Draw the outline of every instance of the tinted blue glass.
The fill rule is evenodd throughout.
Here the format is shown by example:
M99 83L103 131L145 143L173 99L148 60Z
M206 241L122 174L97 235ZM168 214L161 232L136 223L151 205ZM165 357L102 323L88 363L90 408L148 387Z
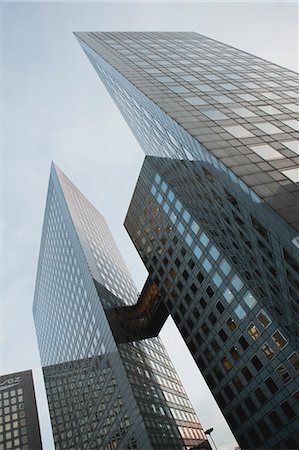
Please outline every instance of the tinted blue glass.
M238 305L235 309L234 311L238 318L242 320L246 315L246 313L244 309L243 309L241 305Z
M222 279L217 272L213 275L212 279L215 285L218 287L222 284L223 280Z
M203 232L200 237L200 239L201 243L205 246L207 246L208 242L209 244L209 239L205 233Z
M191 225L191 228L194 233L197 234L200 228L196 221L193 221Z
M161 204L163 199L161 194L158 194L157 199L157 201Z
M224 259L223 260L220 265L220 268L225 275L228 275L230 273L231 269L231 267L228 262Z
M200 256L201 258L202 252L198 246L195 246L194 250L193 251L195 255L199 260Z
M183 234L185 230L185 228L181 222L180 221L177 228L180 234Z
M151 192L154 196L155 195L157 190L155 186L152 186L151 188Z
M170 202L172 202L174 198L175 197L173 192L171 191L169 191L167 196Z
M176 209L179 211L181 211L182 207L182 205L180 201L178 199L175 204Z
M175 222L177 218L177 216L173 213L171 213L170 218L171 222L174 223L175 223Z
M184 220L188 223L190 219L191 216L190 215L188 211L186 210L184 210L183 215Z
M156 173L155 180L157 184L159 184L161 180L161 177L157 174Z
M208 259L206 258L203 262L203 266L206 271L209 272L210 272L210 271L212 267L212 266Z
M224 292L223 295L225 299L228 303L232 303L231 302L234 298L234 296L231 291L231 290L227 288Z
M191 238L190 234L187 234L185 238L185 240L189 246L191 246L193 241L192 236Z
M167 184L163 181L161 187L161 188L163 192L166 192L167 188Z
M243 283L237 275L235 275L231 281L232 284L234 288L238 291L240 291L243 286Z
M167 214L169 210L170 209L168 204L166 202L163 207L163 209Z
M243 298L248 307L251 309L255 306L257 302L255 298L251 293L252 292L248 291L247 292Z
M217 250L215 246L212 246L209 251L210 255L212 256L215 261L217 260L220 254L218 250Z

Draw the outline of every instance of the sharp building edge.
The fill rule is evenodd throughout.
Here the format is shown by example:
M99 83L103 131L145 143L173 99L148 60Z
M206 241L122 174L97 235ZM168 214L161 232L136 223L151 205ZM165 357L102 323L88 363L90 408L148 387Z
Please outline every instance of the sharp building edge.
M134 342L134 327L138 327L139 340L159 330L168 314L171 314L187 345L242 449L298 449L298 359L299 215L298 75L290 70L196 33L158 32L79 32L76 37L140 144L146 157L127 216L125 225L149 273L143 296L132 309L113 307L108 316L111 327L116 329L132 315L128 333L117 334L119 342ZM139 326L143 318L142 313L146 319L144 329Z
M54 163L51 169L39 258L33 310L56 450L99 449L103 450L122 449L184 449L192 447L210 449L202 428L160 338L154 337L134 342L118 343L109 324L107 311L135 304L137 300L137 290L106 223L103 217Z

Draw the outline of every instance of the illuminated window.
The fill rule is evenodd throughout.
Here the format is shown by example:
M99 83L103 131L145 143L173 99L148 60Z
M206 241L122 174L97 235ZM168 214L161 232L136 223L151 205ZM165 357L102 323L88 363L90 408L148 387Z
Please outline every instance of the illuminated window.
M247 329L252 338L255 340L260 336L260 333L258 329L255 324L250 324L250 325Z
M237 327L235 320L231 318L229 318L226 323L227 323L228 326L231 331L235 330Z
M272 338L275 343L279 348L283 348L287 343L287 341L279 331L277 330L272 336Z
M260 322L265 328L271 323L271 319L269 317L265 312L266 311L262 310L257 314L257 317Z
M265 343L261 348L262 351L267 358L270 359L275 356L275 354L271 347L270 346L266 341Z
M291 379L291 377L283 365L280 365L276 370L276 371L284 382L286 383L290 381Z

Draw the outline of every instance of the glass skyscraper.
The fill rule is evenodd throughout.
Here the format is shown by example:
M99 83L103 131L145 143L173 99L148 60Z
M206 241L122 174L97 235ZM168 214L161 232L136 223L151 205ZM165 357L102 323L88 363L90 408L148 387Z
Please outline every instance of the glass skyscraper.
M33 380L32 374L32 370L29 370L0 376L0 450L42 450L42 446L38 416Z
M129 314L142 336L142 316L158 330L167 316L171 314L237 439L243 449L298 449L298 367L299 207L298 87L298 74L277 65L195 33L91 33L76 33L77 39L147 155L126 219L126 226L149 272L148 284L152 283L153 302L141 298L133 310L119 310L120 324ZM146 324L143 335L148 336L150 327ZM147 308L138 307L142 301ZM159 307L162 314L155 313Z
M159 338L155 337L133 342L122 342L113 335L108 319L113 309L136 304L138 294L135 286L103 217L78 190L56 165L52 165L42 235L33 310L56 450L99 449L103 450L122 449L187 449L194 447L209 449L205 435L179 379Z

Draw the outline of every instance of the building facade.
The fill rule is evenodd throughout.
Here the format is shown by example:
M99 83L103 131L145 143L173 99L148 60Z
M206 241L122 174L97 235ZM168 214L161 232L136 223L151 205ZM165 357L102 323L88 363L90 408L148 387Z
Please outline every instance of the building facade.
M163 304L162 316L149 311L148 321L153 320L156 329L163 325L167 312L171 314L242 448L267 449L298 448L298 368L299 206L298 89L298 77L294 72L196 33L76 33L77 39L141 145L147 157L126 219L126 227L149 271L149 282L154 283L158 298L156 305Z
M33 381L32 370L24 371L0 376L0 450L42 450L42 446L37 409Z
M209 450L205 435L161 341L157 337L135 342L117 342L108 322L108 313L111 309L136 303L138 293L106 223L101 215L54 164L51 171L39 259L33 311L46 388L55 445L57 450L99 449L103 450L122 449L187 449L200 445Z

